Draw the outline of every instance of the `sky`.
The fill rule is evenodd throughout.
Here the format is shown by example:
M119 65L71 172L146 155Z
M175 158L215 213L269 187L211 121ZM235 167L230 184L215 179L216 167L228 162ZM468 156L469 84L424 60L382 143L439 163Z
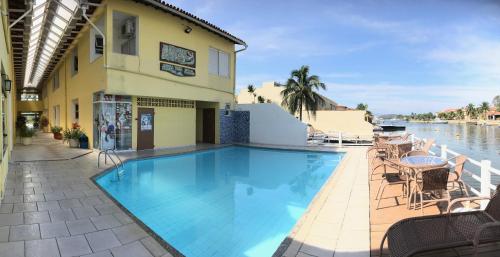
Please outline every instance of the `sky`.
M303 65L309 65L311 74L318 75L328 88L322 94L344 105L355 107L359 102L367 103L370 110L377 114L436 112L445 108L465 106L469 103L479 104L484 101L491 102L494 96L500 94L500 0L433 0L356 0L346 1L324 0L252 0L172 0L168 2L211 22L245 41L250 47L237 55L236 91L245 90L248 84L259 86L266 81L286 82L292 70L298 69Z

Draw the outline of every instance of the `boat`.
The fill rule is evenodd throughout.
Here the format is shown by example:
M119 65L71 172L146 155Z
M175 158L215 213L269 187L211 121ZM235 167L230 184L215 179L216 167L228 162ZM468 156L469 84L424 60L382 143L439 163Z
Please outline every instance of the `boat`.
M380 126L384 132L402 131L405 131L406 129L406 127L405 126L391 125L380 125Z

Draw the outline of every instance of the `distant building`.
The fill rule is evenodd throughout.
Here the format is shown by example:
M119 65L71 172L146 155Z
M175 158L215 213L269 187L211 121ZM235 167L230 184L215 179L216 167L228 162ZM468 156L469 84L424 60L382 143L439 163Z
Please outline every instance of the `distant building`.
M496 107L491 107L489 111L486 114L487 120L500 120L500 111L497 110Z

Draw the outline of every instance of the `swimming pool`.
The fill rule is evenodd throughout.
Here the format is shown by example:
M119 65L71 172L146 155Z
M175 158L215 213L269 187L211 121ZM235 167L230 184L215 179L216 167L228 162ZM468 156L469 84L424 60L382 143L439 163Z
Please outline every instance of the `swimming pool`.
M305 211L311 201L334 170L342 158L342 153L330 153L303 151L293 151L233 146L218 149L126 162L120 180L116 181L116 173L112 171L105 173L96 179L97 183L121 204L159 236L187 257L272 256Z

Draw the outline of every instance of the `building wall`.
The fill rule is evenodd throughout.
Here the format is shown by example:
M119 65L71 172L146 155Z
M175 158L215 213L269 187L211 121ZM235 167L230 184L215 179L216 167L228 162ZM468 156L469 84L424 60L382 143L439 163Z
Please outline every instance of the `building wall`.
M114 10L129 14L138 16L138 52L137 56L113 53L112 45L109 41L112 38L108 36L108 85L106 92L112 94L161 97L216 102L222 106L226 103L234 103L234 44L204 29L179 18L156 9L131 1L112 0L108 2L107 19L112 20ZM196 77L179 77L160 70L159 49L160 41L196 51ZM228 78L210 75L208 71L208 56L209 47L222 50L230 55L230 74ZM184 32L186 24L192 27L192 32L188 34ZM109 36L112 30L112 24L106 23Z
M373 136L373 125L365 120L366 111L351 110L347 111L316 111L316 118L310 117L307 115L303 115L303 121L312 125L315 129L320 130L326 133L343 132L347 136L359 136L363 138L371 139Z
M250 143L277 145L283 145L302 146L307 144L307 126L305 123L301 122L287 112L280 108L274 104L267 104L238 104L236 110L250 111Z
M8 20L8 16L2 14L7 12L8 7L6 0L0 0L0 8L2 12L0 16L0 69L3 68L3 72L7 75L12 82L12 87L11 92L5 97L2 93L1 97L5 100L5 110L1 103L0 106L0 113L5 112L6 126L5 131L0 120L0 135L8 134L5 141L4 137L0 137L0 199L3 199L5 190L5 182L9 166L10 155L14 141L15 128L13 120L15 119L16 108L15 99L16 94L15 79L12 70L12 62L10 34L8 30L9 23Z

